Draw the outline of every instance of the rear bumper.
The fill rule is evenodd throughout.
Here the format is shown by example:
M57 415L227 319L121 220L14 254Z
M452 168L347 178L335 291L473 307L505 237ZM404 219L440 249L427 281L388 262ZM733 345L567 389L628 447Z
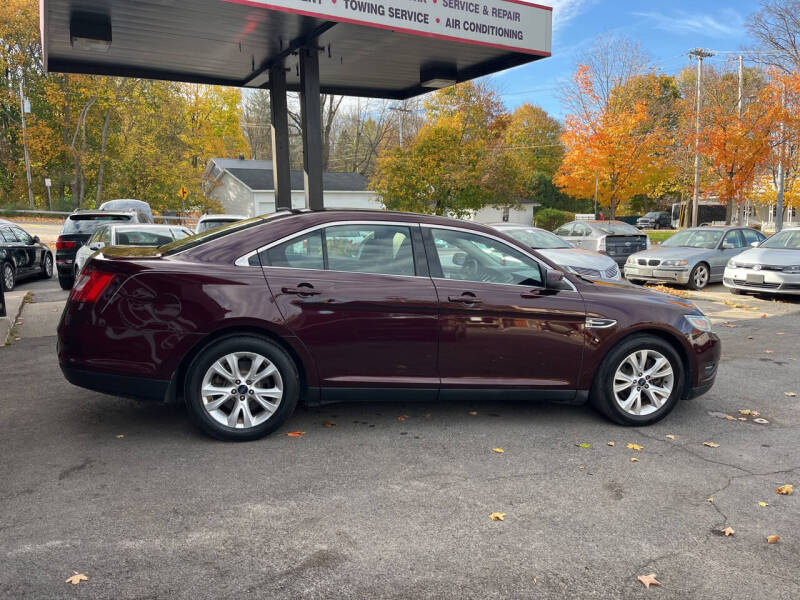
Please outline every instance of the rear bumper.
M690 400L698 397L708 392L714 385L714 381L710 381L712 382L700 386L694 387L689 389L685 396L685 399Z
M91 390L113 395L143 400L156 401L166 401L170 382L159 380L75 369L59 364L65 377L71 384Z

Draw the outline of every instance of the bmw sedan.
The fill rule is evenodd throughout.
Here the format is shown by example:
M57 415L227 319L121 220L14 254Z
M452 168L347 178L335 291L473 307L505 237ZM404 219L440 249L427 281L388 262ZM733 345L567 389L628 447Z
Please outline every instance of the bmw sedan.
M724 272L723 284L734 294L749 292L763 292L781 294L800 294L800 226L782 230L764 241L756 247L749 249L730 260Z
M591 281L560 270L550 261L510 237L488 227L440 217L402 213L345 210L311 212L287 211L246 220L157 248L105 247L85 266L68 299L58 327L58 358L63 373L71 383L107 393L170 402L183 399L194 422L209 435L228 440L251 440L273 432L289 418L299 401L309 406L338 401L509 397L567 402L590 402L615 423L644 426L665 417L681 400L705 393L715 380L721 347L708 318L692 304L656 292L606 280Z
M577 248L549 231L535 227L505 223L498 223L489 226L513 238L556 264L582 276L593 278L621 279L621 273L615 261L606 255L588 250Z
M722 281L725 267L730 259L746 250L751 243L764 241L765 236L755 229L736 227L718 227L708 226L683 230L670 237L659 246L646 251L630 255L624 267L625 278L632 282L640 284L646 282L672 283L687 286L695 290L703 289L710 283Z

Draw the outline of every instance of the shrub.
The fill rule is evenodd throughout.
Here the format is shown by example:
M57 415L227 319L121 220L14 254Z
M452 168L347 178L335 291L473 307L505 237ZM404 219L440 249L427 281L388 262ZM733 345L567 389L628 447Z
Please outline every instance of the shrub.
M552 208L545 208L536 212L534 222L534 226L551 231L564 224L575 219L575 214L573 213Z

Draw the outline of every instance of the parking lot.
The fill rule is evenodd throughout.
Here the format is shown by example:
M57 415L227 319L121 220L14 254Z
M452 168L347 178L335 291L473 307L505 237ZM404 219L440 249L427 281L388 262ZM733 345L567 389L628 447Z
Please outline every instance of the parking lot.
M11 345L0 349L4 407L1 418L0 509L0 596L10 598L443 597L506 598L619 597L796 598L800 587L794 576L800 549L800 494L777 495L778 486L799 483L800 459L800 385L800 303L728 297L714 285L699 303L715 322L725 348L715 389L698 400L683 403L661 423L641 430L617 427L585 407L506 402L397 404L375 401L298 411L283 430L259 442L231 445L211 440L192 428L181 409L114 398L70 386L60 374L55 355L55 328L65 296L54 280L22 283L19 289L34 291L33 303L25 305ZM635 577L653 572L664 587L645 590ZM89 578L75 588L64 582L75 571ZM738 411L758 411L762 424ZM492 512L505 513L505 521L489 520ZM777 544L767 544L767 535L781 536ZM305 431L300 438L286 436L288 431ZM736 532L728 538L720 532L728 526Z

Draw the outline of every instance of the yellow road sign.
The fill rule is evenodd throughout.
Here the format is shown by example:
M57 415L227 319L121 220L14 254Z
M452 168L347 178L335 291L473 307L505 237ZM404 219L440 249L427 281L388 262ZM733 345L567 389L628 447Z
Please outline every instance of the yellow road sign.
M184 184L180 189L178 193L180 197L184 200L186 200L190 194L190 193L186 186Z

